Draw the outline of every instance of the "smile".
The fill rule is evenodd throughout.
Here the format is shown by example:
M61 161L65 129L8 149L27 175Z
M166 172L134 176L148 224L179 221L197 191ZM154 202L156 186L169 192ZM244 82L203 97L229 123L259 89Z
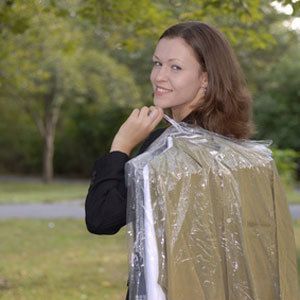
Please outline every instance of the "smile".
M155 94L159 96L165 94L172 92L172 91L171 89L167 89L162 87L158 87L158 85L155 89Z

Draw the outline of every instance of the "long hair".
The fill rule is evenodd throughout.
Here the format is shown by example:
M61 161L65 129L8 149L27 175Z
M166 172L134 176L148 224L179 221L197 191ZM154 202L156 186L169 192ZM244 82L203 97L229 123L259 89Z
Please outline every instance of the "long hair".
M192 48L197 59L201 67L202 71L207 72L208 78L208 86L203 101L194 108L188 117L192 122L208 130L230 137L241 139L246 139L252 136L255 132L255 127L252 118L252 98L247 88L244 76L236 57L229 43L222 33L207 24L196 21L189 21L174 25L169 28L160 36L159 40L163 38L173 38L180 37Z

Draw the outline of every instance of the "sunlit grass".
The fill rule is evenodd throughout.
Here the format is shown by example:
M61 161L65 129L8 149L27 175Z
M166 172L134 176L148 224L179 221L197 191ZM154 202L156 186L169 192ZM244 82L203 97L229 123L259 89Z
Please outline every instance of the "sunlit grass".
M83 182L80 181L76 182L71 181L59 182L54 182L49 184L45 184L42 182L25 182L15 181L1 182L0 180L0 203L12 203L47 202L54 202L67 200L80 199L85 199L89 185L89 181ZM286 195L289 203L300 204L300 193L290 188L285 188Z
M29 299L65 300L84 299L125 300L127 286L127 249L124 229L114 236L98 236L88 233L83 222L76 220L60 220L56 221L34 220L11 220L0 222L0 251L1 255L0 266L0 299L6 300L11 299Z
M285 189L286 194L288 202L288 203L293 204L300 204L300 192L293 189Z
M115 235L109 236L98 236L88 233L83 222L76 220L60 220L56 221L34 220L11 220L7 221L0 221L0 251L1 255L0 266L0 300L12 300L16 299L27 300L37 299L58 300L91 299L100 300L124 300L127 288L126 284L128 275L127 256L127 245L125 228ZM298 271L300 276L300 221L296 221L294 227L297 247Z
M300 294L300 220L295 220L293 224L294 224L294 233L296 242L297 252L297 259L298 273L299 291ZM300 296L299 294L299 298L300 300Z
M69 200L78 199L82 199L86 196L89 184L88 182L55 182L48 184L41 182L18 182L9 181L5 182L0 182L0 203L16 203L39 202L51 202Z

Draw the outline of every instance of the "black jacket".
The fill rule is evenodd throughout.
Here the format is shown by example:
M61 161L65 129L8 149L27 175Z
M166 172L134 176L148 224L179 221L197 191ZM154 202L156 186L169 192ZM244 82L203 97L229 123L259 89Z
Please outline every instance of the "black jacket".
M125 185L124 167L126 162L131 158L126 154L119 151L113 151L97 159L93 168L91 181L85 204L85 219L87 228L89 232L100 235L104 234L111 235L117 233L126 223L126 219L127 191ZM143 153L146 149L157 137L161 135L166 128L158 128L149 135L140 148L137 155Z
M92 233L102 235L102 234L111 235L116 233L126 224L127 192L125 184L125 178L124 169L125 163L131 158L126 154L119 151L113 151L97 159L93 168L92 177L85 204L85 220L88 231ZM153 141L161 135L167 127L163 128L159 128L152 132L143 143L140 148L137 155L143 153ZM189 115L181 121L189 122ZM126 298L128 300L128 290Z
M97 159L93 168L91 181L85 204L85 220L88 231L92 233L102 235L102 234L111 235L117 233L126 223L127 191L125 185L124 167L126 162L131 158L126 154L119 151L113 151ZM166 128L158 128L150 134L140 147L137 155L143 153L152 142L163 133ZM129 299L128 289L126 299Z

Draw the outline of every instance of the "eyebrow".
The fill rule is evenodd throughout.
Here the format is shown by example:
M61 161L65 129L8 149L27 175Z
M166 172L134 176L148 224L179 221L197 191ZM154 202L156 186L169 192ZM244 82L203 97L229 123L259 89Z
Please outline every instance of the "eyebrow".
M180 59L176 58L171 58L167 61L171 61L175 60L182 61ZM153 55L153 57L154 57L160 60L160 59L157 55Z

